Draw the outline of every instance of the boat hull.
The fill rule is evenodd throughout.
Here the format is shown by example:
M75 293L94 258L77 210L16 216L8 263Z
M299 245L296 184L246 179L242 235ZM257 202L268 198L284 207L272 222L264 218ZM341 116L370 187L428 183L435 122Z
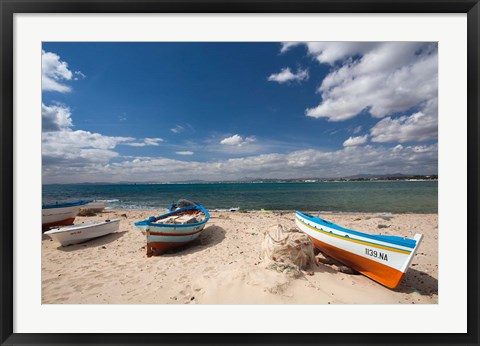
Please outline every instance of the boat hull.
M173 248L182 246L192 242L198 238L203 230L206 222L201 225L198 225L194 227L163 227L159 230L153 227L146 231L147 243L147 256L157 256L162 254L168 250Z
M151 217L147 220L136 222L135 225L142 233L146 235L147 243L147 257L160 255L173 248L182 246L192 242L199 237L210 217L209 212L200 205L195 205L173 210L171 210L165 214L158 217ZM203 220L191 223L173 223L161 220L173 220L170 218L180 217L184 215L203 215Z
M44 233L63 246L81 243L99 237L112 233L118 230L120 221L119 219L109 221L74 225L51 230Z
M384 236L375 236L345 229L339 226L311 216L296 212L296 225L311 238L314 244L319 250L385 286L391 288L398 287L407 270L420 243L422 236L418 234L412 239L405 240L400 237Z
M104 210L106 206L106 202L102 201L92 201L81 208L91 210L96 212L100 212Z
M64 226L73 224L74 221L80 209L80 206L70 206L70 207L46 209L42 209L42 230L46 230L52 227L59 226Z

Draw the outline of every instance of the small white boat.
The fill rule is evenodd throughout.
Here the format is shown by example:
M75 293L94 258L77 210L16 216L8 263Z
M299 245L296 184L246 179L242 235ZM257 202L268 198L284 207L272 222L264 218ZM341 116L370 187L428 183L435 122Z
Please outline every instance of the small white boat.
M96 200L95 200L91 202L82 207L82 209L86 209L91 210L96 212L100 212L104 210L107 204L106 201Z
M72 225L81 207L85 206L85 205L91 201L76 201L78 202L63 203L59 204L59 203L47 205L42 205L42 230L46 230L55 226L59 226Z
M55 229L45 232L45 234L49 236L54 240L58 242L63 246L80 243L85 241L112 233L119 229L120 218L113 220L106 220L102 222L91 222L68 226Z

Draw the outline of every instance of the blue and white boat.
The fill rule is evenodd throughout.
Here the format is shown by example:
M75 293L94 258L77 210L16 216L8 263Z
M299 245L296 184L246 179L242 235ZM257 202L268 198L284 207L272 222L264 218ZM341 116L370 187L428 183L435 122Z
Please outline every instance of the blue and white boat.
M72 225L81 207L85 205L92 201L86 201L82 200L80 201L65 203L58 203L46 205L42 205L42 230L46 230L52 227L57 226L61 226Z
M147 256L157 256L163 253L169 249L187 244L193 241L199 237L210 217L209 212L201 205L192 205L181 208L179 208L157 217L153 217L133 224L146 235L147 241Z

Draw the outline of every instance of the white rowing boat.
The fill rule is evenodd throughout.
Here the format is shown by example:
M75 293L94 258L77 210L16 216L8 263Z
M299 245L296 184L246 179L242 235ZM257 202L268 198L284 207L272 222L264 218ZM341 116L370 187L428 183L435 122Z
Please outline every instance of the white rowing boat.
M114 232L118 230L120 221L118 218L114 220L106 220L102 222L91 222L68 226L50 230L44 233L54 240L58 242L63 246L84 242L94 238L100 237Z

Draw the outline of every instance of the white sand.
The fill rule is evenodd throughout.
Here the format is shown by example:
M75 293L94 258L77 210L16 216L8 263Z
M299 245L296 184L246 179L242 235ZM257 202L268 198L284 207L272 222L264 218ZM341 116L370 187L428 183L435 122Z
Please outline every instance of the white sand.
M189 304L371 304L436 304L438 300L438 214L393 214L388 216L361 214L325 214L321 216L345 227L365 232L388 234L412 237L416 233L422 233L424 238L409 270L401 285L395 290L389 289L361 275L345 274L337 271L334 266L320 264L314 268L314 276L305 275L296 279L265 268L265 264L259 261L260 248L265 232L278 224L294 226L294 213L266 213L212 212L211 218L201 236L191 244L157 257L146 258L146 239L132 223L165 212L112 210L90 217L77 217L74 223L117 218L122 218L118 232L81 244L62 247L43 234L42 247L42 303L91 304L117 303ZM389 228L378 228L382 224Z

